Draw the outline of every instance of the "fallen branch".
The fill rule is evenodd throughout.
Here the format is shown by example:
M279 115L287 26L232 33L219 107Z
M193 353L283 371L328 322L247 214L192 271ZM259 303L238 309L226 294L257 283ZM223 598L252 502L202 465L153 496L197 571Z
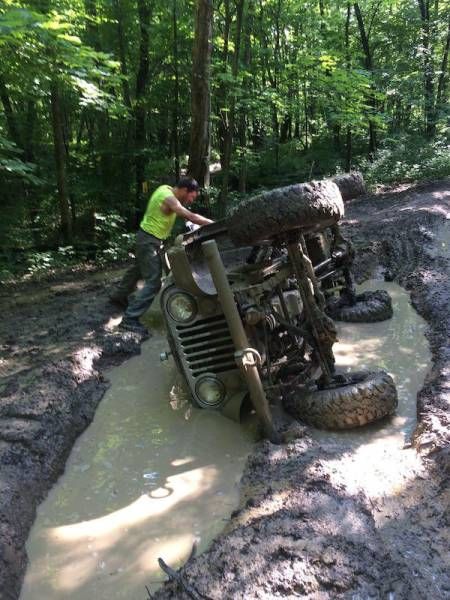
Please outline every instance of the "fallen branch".
M160 567L168 576L170 581L176 582L187 595L193 600L212 600L209 597L202 594L196 590L191 585L186 582L181 573L181 568L177 571L172 568L160 557L158 559L158 563ZM197 548L195 541L194 543L190 555L186 562L184 566L185 566L195 557Z

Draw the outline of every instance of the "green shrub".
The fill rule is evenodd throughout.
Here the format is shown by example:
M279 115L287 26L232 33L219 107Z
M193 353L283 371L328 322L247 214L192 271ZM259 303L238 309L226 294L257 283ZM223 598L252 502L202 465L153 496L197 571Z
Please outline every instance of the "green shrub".
M77 263L77 257L73 246L67 246L65 247L59 247L57 250L41 252L37 251L32 251L26 252L24 262L26 266L26 275L39 276L55 270L69 267Z
M450 175L450 145L445 140L429 141L417 136L402 136L397 138L390 138L384 141L383 147L379 149L373 161L366 159L359 160L357 167L363 171L368 184L386 184L437 179Z
M135 235L125 232L125 219L115 212L109 213L95 213L95 234L96 262L99 264L106 264L128 259L134 243Z

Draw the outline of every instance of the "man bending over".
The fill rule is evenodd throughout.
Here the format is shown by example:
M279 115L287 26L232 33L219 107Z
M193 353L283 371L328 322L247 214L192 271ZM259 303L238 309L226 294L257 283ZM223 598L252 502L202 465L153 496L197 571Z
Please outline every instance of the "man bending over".
M144 286L130 298L120 327L127 330L135 331L144 335L149 333L145 327L140 323L139 319L148 309L161 287L162 267L161 252L164 240L168 238L174 225L177 216L200 226L214 222L209 219L188 210L187 206L191 205L197 196L199 188L198 184L194 179L186 177L180 179L175 187L164 185L157 188L151 196L149 201L136 238L136 262L125 274L117 289L110 297L112 301L122 306L126 306L129 294L134 290L137 282L140 278L144 279Z

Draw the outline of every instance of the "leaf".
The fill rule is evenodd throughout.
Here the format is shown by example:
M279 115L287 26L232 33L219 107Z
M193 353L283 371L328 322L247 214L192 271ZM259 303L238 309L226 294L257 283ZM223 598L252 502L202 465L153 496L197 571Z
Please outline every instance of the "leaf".
M59 33L58 38L69 42L76 45L81 45L81 39L77 36L66 34L60 34Z

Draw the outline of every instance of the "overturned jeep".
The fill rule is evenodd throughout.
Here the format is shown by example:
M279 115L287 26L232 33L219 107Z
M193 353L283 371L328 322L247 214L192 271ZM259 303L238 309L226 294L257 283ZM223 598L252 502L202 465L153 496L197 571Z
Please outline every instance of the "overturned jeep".
M352 270L355 254L352 244L342 235L338 222L321 231L305 235L308 255L313 264L315 273L325 297L327 314L337 321L358 322L372 322L381 321L391 318L393 313L391 298L385 290L368 291L357 295ZM366 192L365 183L361 172L353 172L336 176L332 181L337 184L343 200L347 201L357 198Z
M393 313L392 302L388 292L382 290L368 291L357 294L352 271L352 266L355 254L351 243L343 237L338 224L337 223L322 232L311 234L305 236L308 255L314 267L316 277L324 294L326 305L326 313L337 321L356 322L365 323L383 321L392 317Z
M238 420L242 403L249 397L268 437L273 441L280 441L272 422L269 398L281 398L284 408L293 416L317 427L337 429L361 426L394 413L397 403L397 393L391 377L385 371L337 373L332 347L336 339L335 325L328 313L348 304L356 306L358 302L348 270L350 247L335 227L345 211L339 187L332 181L318 181L288 186L260 194L241 203L229 218L184 235L181 245L173 247L168 255L172 271L161 292L161 305L171 353L190 390L194 406L220 410L227 416ZM317 240L320 235L324 254L310 258L317 249ZM336 295L339 280L343 281Z

